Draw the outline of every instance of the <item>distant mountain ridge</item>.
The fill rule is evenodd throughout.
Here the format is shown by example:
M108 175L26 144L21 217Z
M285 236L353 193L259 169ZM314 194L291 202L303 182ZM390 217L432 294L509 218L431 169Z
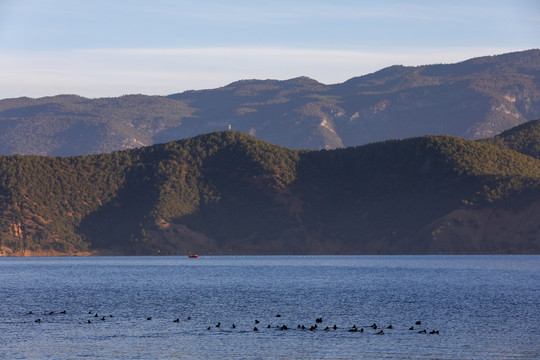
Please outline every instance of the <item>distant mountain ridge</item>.
M327 149L360 145L382 140L434 134L444 134L472 139L489 138L515 126L540 117L540 50L534 49L510 54L481 57L454 64L410 67L394 66L335 85L326 85L305 77L283 81L271 80L242 80L217 89L185 92L166 96L129 95L116 98L89 99L73 95L61 95L36 99L24 98L0 100L0 154L72 155L101 153L187 138L209 132L233 129L272 143L295 149Z
M0 156L0 255L146 254L158 255L207 254L495 254L503 253L540 254L540 159L535 151L540 120L530 122L490 139L475 141L445 135L416 137L403 140L389 140L356 147L320 151L293 150L268 143L239 132L224 131L142 148L91 156L53 157L20 155Z

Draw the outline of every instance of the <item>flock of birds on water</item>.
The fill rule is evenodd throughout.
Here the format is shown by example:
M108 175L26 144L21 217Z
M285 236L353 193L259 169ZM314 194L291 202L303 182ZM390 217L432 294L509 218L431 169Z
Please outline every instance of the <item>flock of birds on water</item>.
M326 331L334 331L338 330L338 326L334 324L333 326L328 325L328 326L323 325L323 317L315 318L315 324L306 326L299 323L296 328L302 330L315 331L319 330ZM422 322L417 320L412 326L408 327L408 331L415 331L420 334L431 334L440 335L439 330L433 330L429 331L421 326ZM378 335L384 335L386 329L387 333L395 328L391 324L389 325L380 327L375 323L368 326L365 326L367 330L371 329L372 333ZM114 318L112 314L101 316L89 310L88 314L92 317L86 321L89 325L95 322L106 321L106 319ZM364 327L357 327L355 323L351 327L347 328L347 332L356 332L363 333L365 332ZM268 329L276 328L282 331L285 331L291 329L286 325L277 325L273 326L269 324L265 327ZM255 319L252 331L256 332L260 331L259 328L264 329L259 320ZM221 322L219 322L212 326L208 326L205 330L211 331L209 330L222 328ZM176 324L181 322L180 318L177 318L171 321ZM55 311L51 311L45 314L49 316L55 315ZM237 325L233 322L230 326L231 329L236 329ZM42 322L42 318L38 318L33 322L38 323ZM67 314L66 309L58 313L61 314ZM276 314L275 318L281 318L281 314ZM153 317L147 317L146 320L151 321ZM191 321L191 317L187 317L186 321ZM27 315L34 315L31 310Z

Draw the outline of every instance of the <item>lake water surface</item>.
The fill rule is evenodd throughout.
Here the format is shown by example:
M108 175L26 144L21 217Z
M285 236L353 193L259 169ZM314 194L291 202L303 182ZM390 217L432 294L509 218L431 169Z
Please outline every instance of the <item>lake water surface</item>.
M532 359L540 356L540 256L203 256L197 259L182 257L5 258L0 258L0 358L11 359L396 359ZM353 325L365 331L350 332ZM289 330L279 330L285 324ZM440 334L428 334L437 329ZM377 330L369 326L377 323ZM385 335L376 335L382 329ZM309 330L316 323L317 329Z

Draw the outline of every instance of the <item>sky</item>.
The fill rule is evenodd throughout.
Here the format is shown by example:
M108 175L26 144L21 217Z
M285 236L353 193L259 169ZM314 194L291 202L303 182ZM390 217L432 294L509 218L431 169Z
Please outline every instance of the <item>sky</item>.
M326 84L338 83L397 64L410 66L441 63L454 63L474 57L540 48L540 0L463 0L448 1L394 0L350 1L290 0L276 1L254 0L188 0L0 0L0 98L53 96L59 94L76 94L93 98L133 94L166 95L191 90L217 88L242 79L288 79L300 76L307 76Z

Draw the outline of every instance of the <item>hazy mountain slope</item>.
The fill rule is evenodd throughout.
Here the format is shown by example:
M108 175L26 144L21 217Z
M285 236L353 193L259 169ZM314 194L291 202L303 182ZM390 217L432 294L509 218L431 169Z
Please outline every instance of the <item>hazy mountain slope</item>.
M353 146L389 139L434 134L444 134L474 139L490 137L529 120L540 118L540 49L478 58L455 64L431 65L412 67L394 66L335 85L325 85L304 77L284 81L270 80L243 80L218 89L185 92L164 97L136 95L102 99L87 99L76 96L59 96L37 99L0 99L0 153L67 155L98 153L185 138L208 132L226 130L230 124L232 129L253 135L263 140L296 149L317 149Z
M132 95L113 98L89 99L72 95L57 96L35 99L24 98L0 100L0 154L23 154L56 155L64 156L107 152L154 144L154 135L161 131L181 124L183 116L190 116L193 110L184 102L154 96Z
M87 157L57 158L29 156L0 156L0 246L3 253L50 252L70 253L91 250L101 253L132 254L184 254L190 251L227 254L280 253L540 253L540 227L537 220L540 210L540 160L489 144L446 136L430 136L382 142L358 147L326 151L296 151L270 144L238 132L226 131L139 149Z

